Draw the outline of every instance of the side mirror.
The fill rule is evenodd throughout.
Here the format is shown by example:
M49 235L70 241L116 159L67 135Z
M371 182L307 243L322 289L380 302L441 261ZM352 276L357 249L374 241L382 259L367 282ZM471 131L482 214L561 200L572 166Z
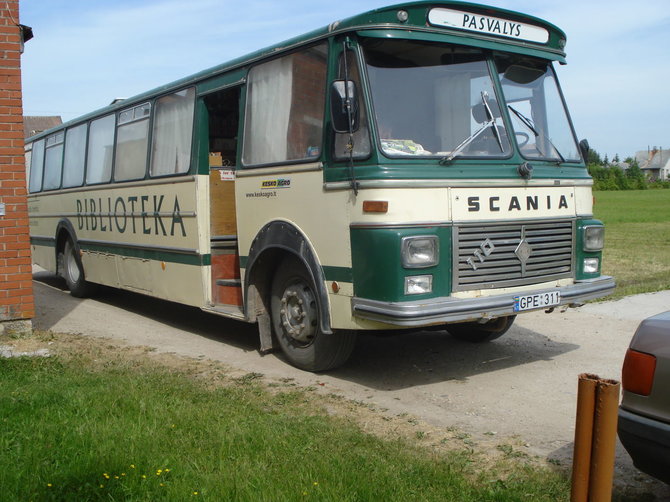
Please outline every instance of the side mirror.
M582 139L579 143L579 147L585 164L588 164L588 157L589 149L590 149L588 141L586 139Z
M336 80L332 83L330 95L331 119L333 129L338 133L343 133L356 132L359 127L359 108L357 90L355 82L351 80Z

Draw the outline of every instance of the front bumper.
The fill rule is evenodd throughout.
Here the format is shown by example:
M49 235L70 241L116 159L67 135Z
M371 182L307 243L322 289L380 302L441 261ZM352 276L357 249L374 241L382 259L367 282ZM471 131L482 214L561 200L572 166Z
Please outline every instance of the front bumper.
M394 325L410 327L442 323L470 321L518 314L514 310L514 298L520 294L517 292L477 298L438 298L421 301L401 302L385 302L354 297L352 301L353 314L360 318L378 321ZM580 281L568 286L550 289L525 292L521 294L549 293L558 290L561 295L560 305L580 304L588 300L610 295L615 289L615 280L608 276L602 276L596 279Z
M619 407L618 434L619 438L633 460L634 465L640 470L666 483L670 483L670 424L665 423L636 414Z

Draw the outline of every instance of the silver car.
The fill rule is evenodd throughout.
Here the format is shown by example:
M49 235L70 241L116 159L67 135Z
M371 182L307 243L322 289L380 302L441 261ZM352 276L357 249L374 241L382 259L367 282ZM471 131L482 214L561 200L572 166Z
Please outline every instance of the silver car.
M623 398L619 411L618 434L622 443L632 458L636 467L646 473L670 484L670 311L645 319L639 326L631 342L624 361L622 378Z

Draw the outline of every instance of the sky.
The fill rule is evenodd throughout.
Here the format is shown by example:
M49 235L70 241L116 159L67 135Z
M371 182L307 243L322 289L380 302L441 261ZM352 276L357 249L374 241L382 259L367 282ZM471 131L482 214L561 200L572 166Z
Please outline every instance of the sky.
M66 121L105 106L117 97L129 97L350 16L397 2L392 0L187 0L20 0L20 22L33 28L34 38L26 43L22 61L24 115L60 115ZM578 137L587 138L592 148L611 159L617 154L622 159L652 147L670 148L670 61L670 12L668 0L544 0L487 0L480 3L530 14L555 24L567 34L567 65L555 65Z

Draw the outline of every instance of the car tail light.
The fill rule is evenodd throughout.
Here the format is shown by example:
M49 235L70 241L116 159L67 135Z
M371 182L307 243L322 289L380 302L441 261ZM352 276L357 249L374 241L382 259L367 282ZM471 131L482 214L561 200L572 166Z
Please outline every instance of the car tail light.
M628 348L625 358L622 371L622 383L624 390L640 395L647 396L651 393L656 365L656 357L648 354L639 352Z

